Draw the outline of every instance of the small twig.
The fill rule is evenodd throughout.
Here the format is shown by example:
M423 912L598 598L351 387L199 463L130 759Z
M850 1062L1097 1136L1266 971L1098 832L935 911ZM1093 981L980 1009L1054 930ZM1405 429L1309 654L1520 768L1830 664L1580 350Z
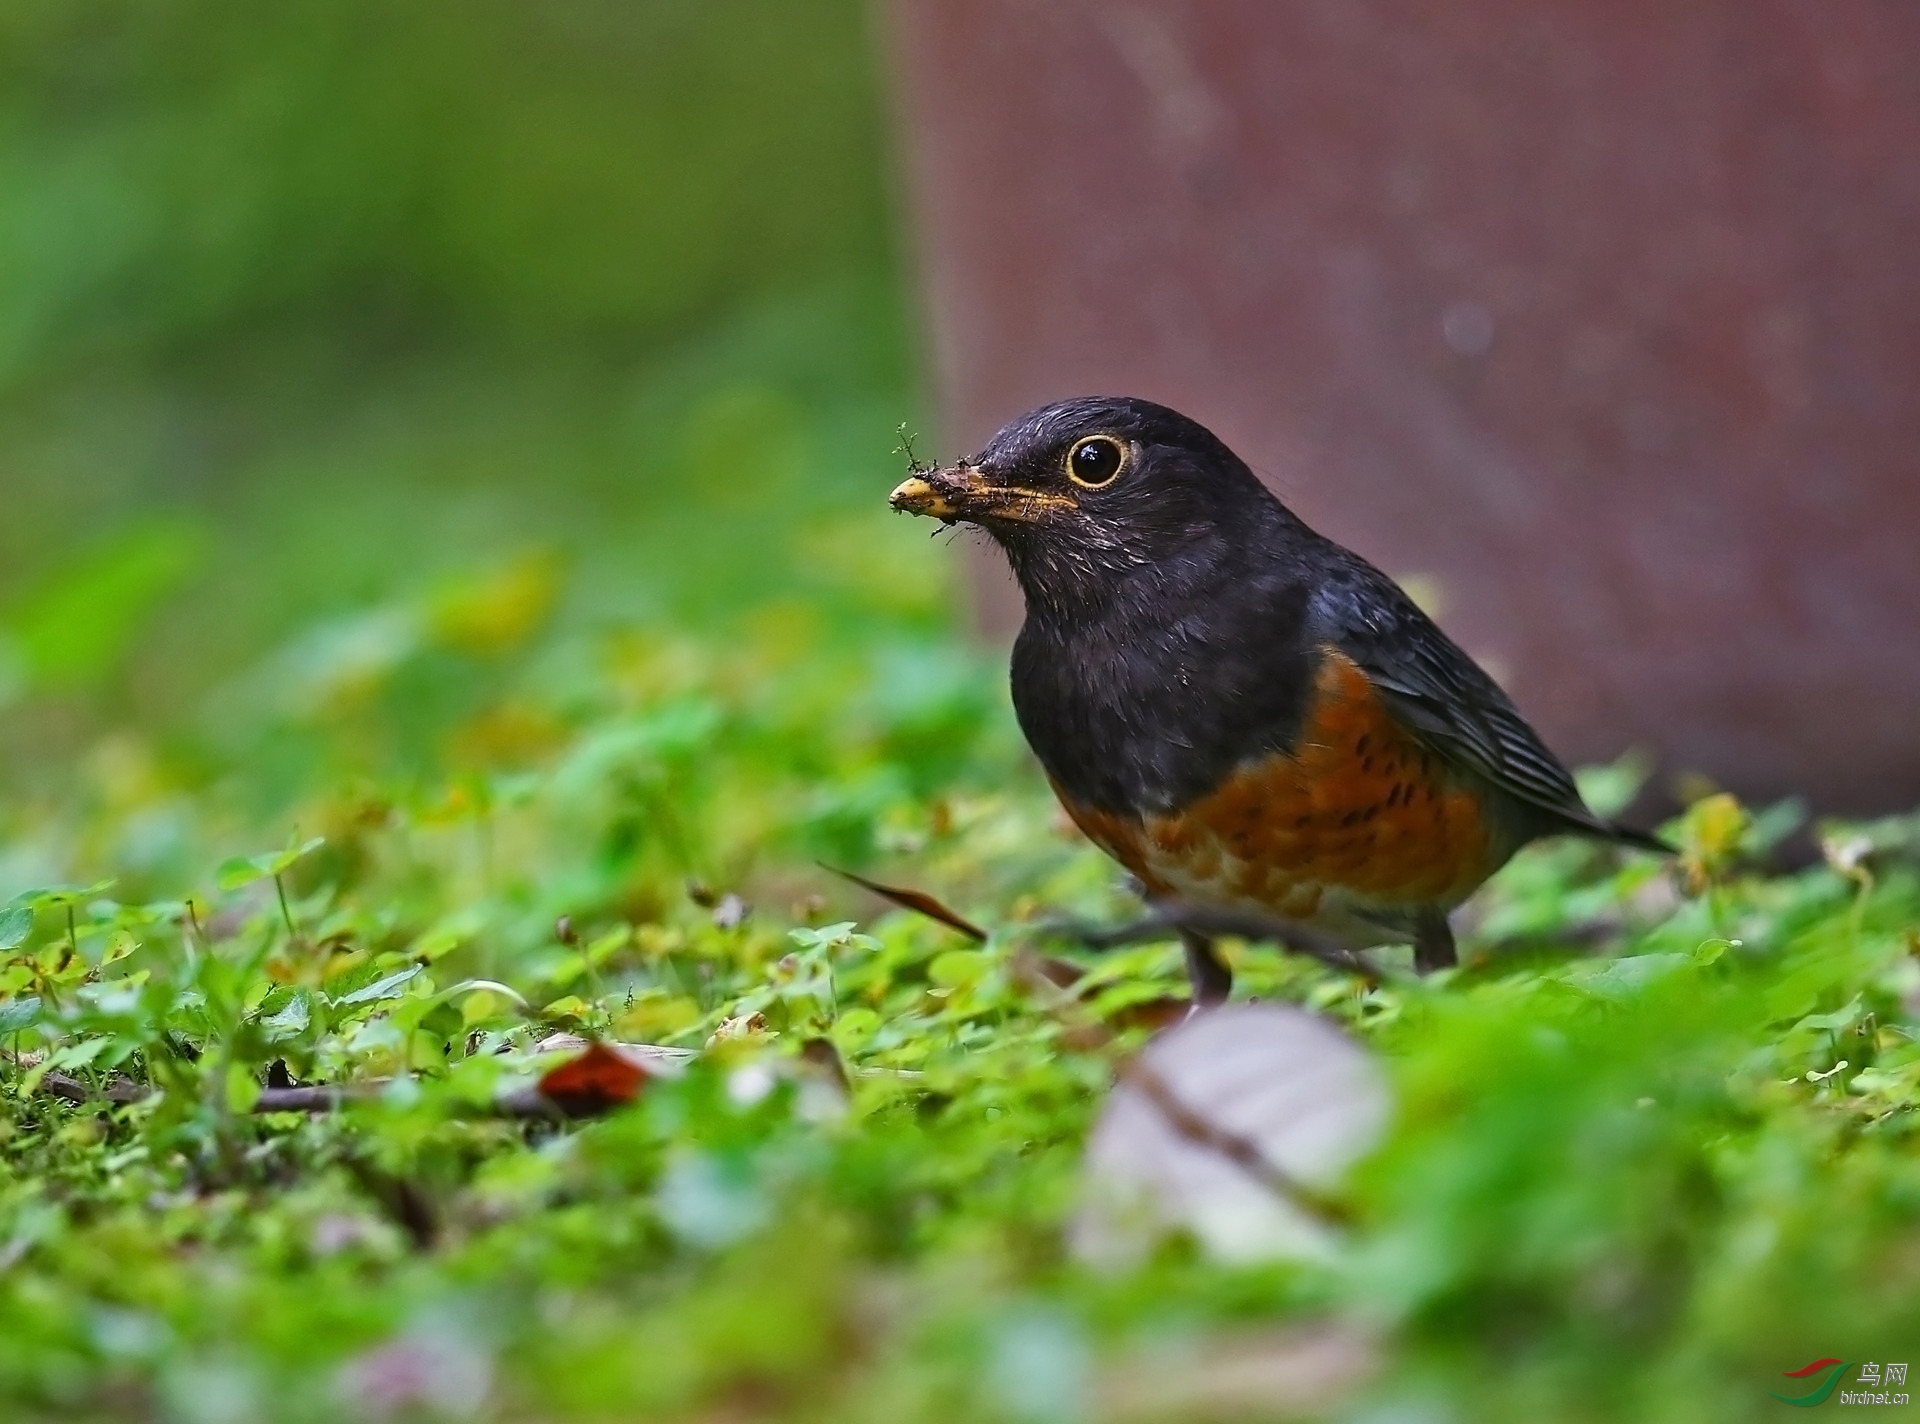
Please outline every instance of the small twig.
M1347 1206L1306 1185L1271 1161L1252 1140L1214 1123L1179 1099L1168 1084L1142 1061L1136 1060L1124 1075L1137 1085L1181 1137L1229 1159L1262 1185L1324 1223L1343 1224L1352 1218Z
M281 873L276 871L273 878L279 905L289 936L290 943L298 944L299 936L289 906Z
M315 1084L263 1088L252 1108L253 1113L288 1112L329 1112L356 1101L365 1101L377 1095L384 1084L322 1085Z
M187 961L192 964L196 948L203 955L211 950L206 930L201 924L193 898L189 897L184 900L185 921L190 930L183 927L182 940Z
M51 1095L76 1104L101 1101L121 1106L147 1097L148 1090L130 1079L114 1078L102 1089L96 1090L80 1080L66 1074L54 1071L46 1073L40 1082L41 1089Z
M901 444L894 453L904 454L907 459L910 473L914 475L919 475L933 468L932 464L923 463L918 459L914 449L914 436L910 433L906 422L901 422L896 429Z

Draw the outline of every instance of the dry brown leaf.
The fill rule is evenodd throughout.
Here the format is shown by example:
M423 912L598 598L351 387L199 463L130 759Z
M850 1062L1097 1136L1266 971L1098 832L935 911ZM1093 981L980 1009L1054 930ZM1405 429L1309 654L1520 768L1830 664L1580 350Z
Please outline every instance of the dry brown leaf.
M854 873L821 863L821 867L901 907L923 915L951 928L976 942L984 942L989 938L988 933L949 908L929 894L909 888L891 886L876 882Z

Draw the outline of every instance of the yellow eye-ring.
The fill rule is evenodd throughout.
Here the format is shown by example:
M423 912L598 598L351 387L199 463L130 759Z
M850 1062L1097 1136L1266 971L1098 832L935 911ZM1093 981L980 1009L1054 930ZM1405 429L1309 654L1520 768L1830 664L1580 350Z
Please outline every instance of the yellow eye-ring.
M1112 483L1124 469L1126 462L1126 450L1117 440L1107 436L1089 436L1078 441L1071 447L1066 459L1066 471L1071 481L1084 488L1095 489Z

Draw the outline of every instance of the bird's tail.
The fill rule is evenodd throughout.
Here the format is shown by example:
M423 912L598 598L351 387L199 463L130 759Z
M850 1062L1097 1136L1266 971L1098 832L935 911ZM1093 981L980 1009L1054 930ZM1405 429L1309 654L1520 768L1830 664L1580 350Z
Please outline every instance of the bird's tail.
M1679 849L1657 835L1622 824L1596 814L1583 806L1577 811L1557 807L1547 834L1573 834L1664 855L1677 854Z
M1678 854L1678 848L1656 835L1614 822L1606 821L1601 823L1598 833L1604 838L1634 848L1667 855Z

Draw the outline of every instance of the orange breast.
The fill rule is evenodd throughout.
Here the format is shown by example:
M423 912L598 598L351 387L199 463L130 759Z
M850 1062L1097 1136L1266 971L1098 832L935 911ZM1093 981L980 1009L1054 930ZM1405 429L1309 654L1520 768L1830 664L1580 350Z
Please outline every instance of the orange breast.
M1331 892L1347 907L1451 906L1472 892L1504 859L1507 852L1487 823L1479 796L1394 721L1364 673L1349 658L1329 650L1316 680L1316 694L1293 750L1242 765L1216 790L1175 813L1138 820L1063 804L1082 830L1158 895L1251 906L1288 918L1312 920Z

